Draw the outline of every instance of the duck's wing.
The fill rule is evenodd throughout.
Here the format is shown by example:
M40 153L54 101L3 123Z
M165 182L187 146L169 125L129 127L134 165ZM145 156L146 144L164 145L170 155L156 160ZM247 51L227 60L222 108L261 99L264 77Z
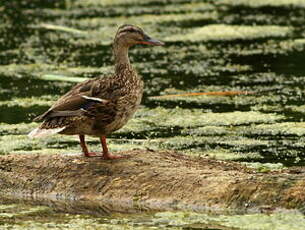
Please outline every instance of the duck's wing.
M80 83L75 86L68 92L56 101L52 107L47 111L41 115L35 118L34 121L44 120L55 117L64 117L84 115L87 110L92 110L92 107L97 106L104 106L110 101L100 97L104 95L100 93L107 90L107 81L98 79L92 79L84 82ZM95 96L98 95L98 97Z

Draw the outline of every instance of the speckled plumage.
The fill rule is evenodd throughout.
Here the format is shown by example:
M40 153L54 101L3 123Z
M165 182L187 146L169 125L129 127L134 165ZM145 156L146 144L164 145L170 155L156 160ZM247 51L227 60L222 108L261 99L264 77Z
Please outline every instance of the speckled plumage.
M107 135L119 129L126 124L135 112L140 104L143 92L143 82L134 69L130 65L122 67L120 72L108 77L92 79L81 83L72 88L68 93L60 98L49 110L49 114L44 117L44 121L41 125L40 128L44 129L66 127L60 134L65 134L72 135L79 134L97 136ZM50 117L53 111L64 105L68 106L75 97L79 103L73 107L74 111L79 111L79 115L75 116L62 116ZM100 98L107 101L101 103L80 98L82 95L91 97Z
M100 78L91 79L78 84L63 96L46 112L35 119L36 121L41 120L43 121L39 128L32 131L29 136L34 137L38 137L47 135L49 129L51 134L57 133L71 135L79 135L81 140L81 145L86 156L89 154L84 143L84 135L98 136L102 138L103 150L108 152L105 140L105 136L123 127L133 115L139 106L142 98L143 90L143 82L141 78L130 64L128 56L128 49L133 45L138 44L161 45L164 44L147 36L140 27L129 25L124 25L119 28L114 39L113 50L115 61L115 73L110 76Z

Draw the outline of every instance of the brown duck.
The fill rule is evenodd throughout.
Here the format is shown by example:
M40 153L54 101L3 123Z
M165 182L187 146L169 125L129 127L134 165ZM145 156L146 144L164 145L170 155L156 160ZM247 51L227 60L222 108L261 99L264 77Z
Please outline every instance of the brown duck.
M30 138L42 137L56 133L70 135L79 135L80 143L83 152L86 157L96 156L100 156L105 159L114 159L123 157L109 154L106 142L106 136L124 126L133 115L137 109L141 101L143 92L143 82L131 65L128 56L128 48L137 44L141 44L159 46L165 44L148 36L141 28L131 25L122 25L118 30L115 36L113 46L113 50L115 62L115 73L111 76L99 78L91 79L78 84L63 96L46 112L34 119L34 121L43 121L41 125L28 134ZM99 137L102 145L103 153L101 154L88 151L85 141L85 135L95 136Z

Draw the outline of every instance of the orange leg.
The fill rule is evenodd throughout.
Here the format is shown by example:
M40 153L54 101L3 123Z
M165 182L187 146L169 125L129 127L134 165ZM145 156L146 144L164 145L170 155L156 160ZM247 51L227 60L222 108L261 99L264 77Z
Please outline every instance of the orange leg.
M82 150L83 153L85 157L100 157L101 155L97 153L93 152L89 152L85 142L85 136L83 135L79 135L80 143Z
M100 139L102 145L103 151L103 153L102 158L105 159L117 159L122 158L125 156L113 155L112 155L109 153L106 141L106 137L105 136L101 136Z

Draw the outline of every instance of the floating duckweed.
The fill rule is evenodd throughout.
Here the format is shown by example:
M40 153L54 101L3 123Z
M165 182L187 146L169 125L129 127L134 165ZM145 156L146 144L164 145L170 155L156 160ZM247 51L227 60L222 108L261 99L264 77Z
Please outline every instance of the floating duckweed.
M277 210L273 213L269 214L249 214L239 215L233 214L229 215L219 214L213 214L189 212L161 212L146 214L147 213L137 214L114 214L107 216L98 217L81 214L64 214L44 206L31 207L33 206L19 204L17 209L13 210L10 205L1 205L7 208L7 212L0 215L1 225L1 229L6 230L12 229L19 230L28 230L33 229L44 230L52 228L65 230L76 229L86 229L90 230L107 229L137 229L141 230L148 229L172 229L176 230L184 228L204 229L212 226L216 229L228 229L226 228L267 230L272 229L289 229L302 230L305 226L304 215L299 212L284 210Z
M34 28L43 28L51 30L60 31L71 33L73 33L79 35L84 35L82 36L86 35L86 32L64 26L59 25L45 24L42 24L34 26Z
M256 126L255 129L250 131L252 133L254 133L260 135L271 135L275 136L282 135L290 135L301 136L305 136L305 122L281 122L283 123L267 124L261 124Z
M300 213L290 212L280 212L268 215L264 214L254 214L240 215L224 216L226 215L213 216L204 214L186 213L179 213L165 212L156 214L153 221L159 224L161 223L168 226L186 226L192 227L192 224L196 224L194 227L199 224L215 223L217 229L223 229L223 227L231 227L233 228L254 230L255 229L259 230L282 229L291 229L300 230L305 227L304 216Z
M47 71L51 69L55 69L57 67L40 63L42 64L30 64L26 65L20 64L14 64L4 65L0 66L0 74L7 76L14 75L15 75L20 78L21 77L23 77L28 74L34 75L34 73L40 72Z
M286 108L296 112L305 113L305 105L302 105L298 106L286 106Z
M84 1L82 0L78 0L74 2L75 6L80 6L84 7L95 6L95 7L102 6L112 6L125 5L129 5L133 6L138 4L142 2L138 0L107 0L100 2L102 1L94 0L88 0ZM147 4L151 4L155 3L156 4L163 3L163 1L161 0L147 0L144 2L141 3ZM186 2L183 0L176 0L175 3L184 2Z
M231 127L217 126L212 126L208 125L208 126L192 128L188 128L181 131L181 134L184 134L196 136L212 136L227 135L232 133L232 129Z
M255 123L273 123L282 119L283 119L283 116L274 114L266 114L258 112L243 112L221 113L205 113L198 109L193 109L191 112L190 110L177 108L173 110L163 108L159 107L159 108L149 110L147 109L140 110L138 113L138 118L129 122L125 129L126 130L132 130L136 132L142 130L149 128L149 126L154 127L166 126L169 127L188 127L211 126L226 126L243 125Z
M75 75L80 75L97 74L102 73L104 74L112 72L112 67L89 68L73 67L69 67L64 65L60 66L49 65L43 64L32 64L26 65L18 64L20 65L13 64L9 64L11 65L6 65L0 66L0 74L7 76L15 76L19 78L25 78L30 76L34 76L36 78L46 80L59 81L78 82L82 82L88 78L82 77L75 77Z
M42 106L51 106L54 102L56 99L56 97L54 96L46 95L44 96L39 97L21 98L12 98L11 100L7 101L0 101L0 106L4 106L5 105L9 107L18 106L23 107L27 107L35 105Z
M162 126L167 126L194 127L198 126L211 125L223 125L227 126L232 125L238 125L256 123L272 123L280 120L284 118L280 115L272 114L265 114L257 112L238 112L238 111L230 113L204 113L200 110L193 110L190 112L189 110L179 109L178 108L172 111L160 108L152 111L152 121Z
M88 79L85 78L77 77L69 77L61 75L49 74L45 74L40 77L40 79L54 81L58 81L75 82L82 82Z
M269 214L271 215L261 214L254 214L230 216L224 216L216 217L215 221L216 220L221 221L219 222L224 222L223 225L229 227L234 227L243 229L256 230L284 229L289 229L300 230L305 228L305 224L304 217L301 213L289 212L278 212L280 213Z
M215 25L210 25L203 27L197 28L190 31L185 35L174 35L167 38L166 37L166 41L195 41L218 40L230 40L241 39L245 40L250 39L266 38L271 37L284 37L288 35L292 32L292 28L281 26L246 26L224 25L217 24Z
M242 137L238 137L238 138L231 140L223 140L218 143L220 144L224 144L228 146L236 146L240 148L246 147L250 147L267 146L269 143L269 141L265 140L260 140L249 138Z
M9 210L17 207L17 204L11 204L7 205L0 205L0 210Z
M244 164L248 167L256 169L259 173L260 172L264 173L272 171L281 170L285 168L283 164L281 163L265 163L253 162L249 163L248 162L244 163L242 164Z
M12 153L16 150L31 150L36 148L40 145L38 140L31 140L25 135L8 135L4 136L0 136L1 147L0 150L0 154L8 154Z
M116 31L112 27L107 29L107 26L112 24L115 19L118 25L123 24L127 21L130 23L136 24L140 26L144 26L148 24L153 24L170 23L170 22L174 23L192 20L194 21L205 20L212 20L217 18L217 12L208 12L204 14L199 13L179 14L164 14L160 15L148 14L137 16L132 16L127 18L125 17L115 17L114 19L110 18L87 18L74 22L76 26L84 28L96 28L103 27L100 30L101 36L105 36L105 32L112 30L112 34ZM107 37L107 40L113 38ZM149 29L146 30L149 31Z
M226 4L236 6L246 6L255 7L274 6L288 6L301 7L305 7L305 2L302 0L257 0L253 1L243 0L222 0L218 1L218 4Z
M12 124L0 123L0 134L3 135L8 135L21 134L25 134L29 132L30 130L36 126L38 125L34 123L26 124L27 123Z
M198 153L199 156L212 158L213 159L224 160L239 161L243 162L259 160L263 158L262 157L259 153L255 152L249 152L246 154L241 152L231 151L230 150L219 147L212 149L207 149L206 151L202 151L202 147L201 150L199 147L198 149L194 148L190 151L186 150L183 150L190 155L194 155L194 152Z

